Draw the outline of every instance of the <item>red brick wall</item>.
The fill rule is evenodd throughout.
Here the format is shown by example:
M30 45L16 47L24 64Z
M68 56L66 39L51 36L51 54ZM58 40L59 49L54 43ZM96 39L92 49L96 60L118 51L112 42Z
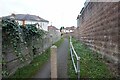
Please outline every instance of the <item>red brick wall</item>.
M107 57L108 60L113 61L116 63L118 60L118 54L120 54L118 50L118 43L119 39L118 38L120 35L118 33L118 25L120 22L118 22L119 20L118 21L120 14L120 9L117 8L119 7L118 4L120 3L116 2L89 2L89 3L85 9L84 8L83 14L81 14L82 17L81 24L78 29L74 32L74 36L78 39L85 43L87 45L92 49L95 51L96 51L102 54L103 57Z

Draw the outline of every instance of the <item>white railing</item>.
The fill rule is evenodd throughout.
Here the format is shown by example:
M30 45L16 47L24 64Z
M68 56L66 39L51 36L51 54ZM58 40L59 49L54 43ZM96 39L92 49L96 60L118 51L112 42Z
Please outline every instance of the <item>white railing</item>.
M80 77L80 58L77 54L72 44L71 37L70 35L70 52L72 61L75 71L75 73L77 74L78 80ZM76 62L75 64L75 60L76 58Z

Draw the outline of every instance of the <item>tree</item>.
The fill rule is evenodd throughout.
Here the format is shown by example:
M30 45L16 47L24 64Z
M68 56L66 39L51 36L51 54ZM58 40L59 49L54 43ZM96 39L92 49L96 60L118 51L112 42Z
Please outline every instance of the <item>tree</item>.
M63 25L60 29L60 33L64 28L64 26Z

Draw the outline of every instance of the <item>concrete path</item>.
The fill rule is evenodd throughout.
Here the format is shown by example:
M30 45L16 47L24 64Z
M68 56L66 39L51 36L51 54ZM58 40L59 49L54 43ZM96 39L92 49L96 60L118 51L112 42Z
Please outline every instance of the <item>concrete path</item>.
M57 51L57 61L58 67L57 65L58 69L58 78L67 78L68 77L67 74L67 62L68 50L69 46L68 48L68 42L69 44L68 39L64 39L64 41L60 46ZM50 59L49 61L45 63L35 76L32 78L50 78Z
M50 78L50 59L49 61L45 63L35 76L32 78Z
M67 66L68 52L68 48L69 50L68 43L68 39L64 39L64 41L58 49L57 57L58 69L58 78L67 78L68 77L67 74Z

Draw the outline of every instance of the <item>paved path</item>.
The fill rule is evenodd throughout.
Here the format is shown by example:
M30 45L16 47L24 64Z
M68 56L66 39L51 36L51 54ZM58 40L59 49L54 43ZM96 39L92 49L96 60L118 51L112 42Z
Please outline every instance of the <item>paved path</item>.
M57 65L58 69L58 78L67 78L67 62L68 48L68 39L64 39L64 41L60 46L57 51L57 61L58 67ZM50 59L49 61L45 63L35 76L32 78L50 78Z
M49 61L45 63L35 76L32 78L50 78L50 59Z
M64 41L58 49L57 57L58 63L57 61L58 65L58 78L67 78L67 60L68 56L67 58L68 54L68 39L64 39Z

